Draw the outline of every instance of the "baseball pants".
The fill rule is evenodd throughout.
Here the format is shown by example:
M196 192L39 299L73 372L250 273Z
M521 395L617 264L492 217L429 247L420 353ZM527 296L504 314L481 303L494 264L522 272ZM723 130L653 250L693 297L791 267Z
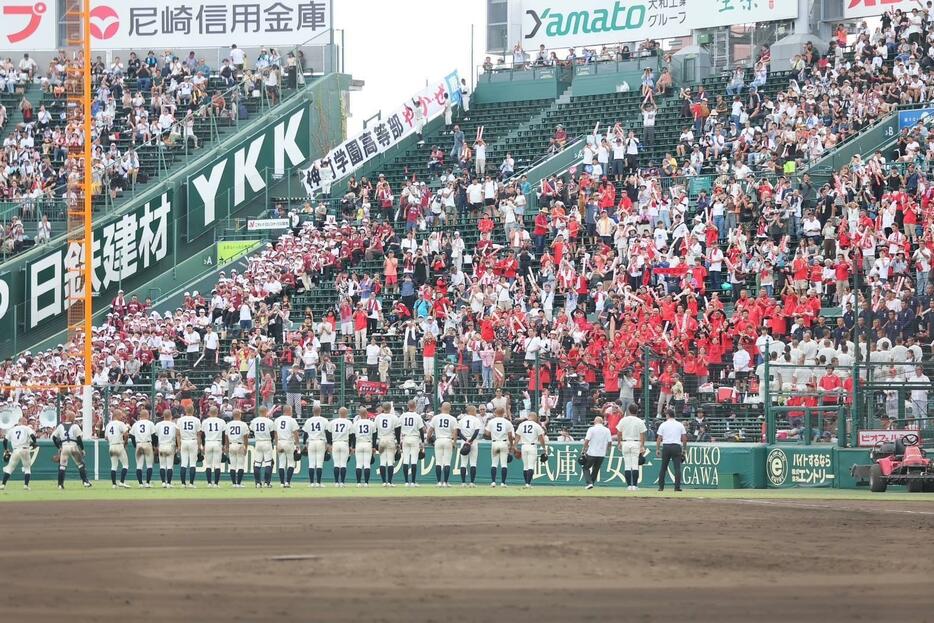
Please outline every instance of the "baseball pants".
M420 448L420 438L416 436L407 436L402 438L402 460L405 465L418 463Z
M538 459L537 444L522 444L521 449L521 453L523 464L523 470L534 470Z
M164 444L159 446L159 459L160 469L173 469L174 465L174 459L176 452L176 448L174 444L170 444L166 445Z
M255 445L253 457L253 462L254 466L271 466L273 462L273 452L272 445L270 440L258 440Z
M233 472L243 470L245 471L247 460L247 447L242 443L230 443L228 448L229 462L229 470Z
M308 441L307 447L307 451L309 463L309 469L324 468L324 459L326 451L326 441L323 439L314 439Z
M83 457L83 453L74 442L67 442L62 445L59 454L59 465L60 469L66 469L68 464L69 458L71 458L79 468L84 464Z
M461 455L460 464L461 467L476 467L479 453L479 443L475 442L471 444L471 449L467 455Z
M125 468L129 470L128 457L124 443L117 443L115 444L110 444L109 449L109 453L111 460L111 471L119 470L121 465Z
M394 436L385 436L378 439L378 449L380 457L380 466L394 468L395 462L395 454L397 446L396 441Z
M28 445L12 450L10 458L3 471L7 474L12 475L17 467L21 465L23 474L31 474L31 452Z
M222 455L223 453L221 444L218 442L210 442L205 445L204 454L204 468L212 470L221 469L222 463Z
M332 444L332 459L335 468L346 468L349 457L349 446L347 441L337 441Z
M355 447L355 463L357 469L366 469L370 468L371 461L373 453L373 448L372 443L366 442L358 442Z
M151 443L138 443L135 450L136 468L138 470L150 469L154 467L154 451Z
M624 462L624 466L625 470L639 470L640 441L624 441L622 445L622 451Z
M505 468L508 466L509 444L505 441L494 441L491 446L491 462L493 468L500 467Z
M181 461L180 465L183 470L191 467L195 467L197 463L199 445L197 440L182 440L181 445Z
M436 465L443 467L450 467L453 451L453 440L449 439L437 439L434 444Z
M282 441L277 443L277 465L280 469L285 468L296 468L296 463L294 459L295 444L290 440L288 441Z

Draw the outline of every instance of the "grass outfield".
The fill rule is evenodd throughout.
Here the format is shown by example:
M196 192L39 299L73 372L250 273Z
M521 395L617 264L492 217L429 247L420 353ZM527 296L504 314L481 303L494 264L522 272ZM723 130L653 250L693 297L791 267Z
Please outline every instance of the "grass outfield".
M166 491L157 484L151 489L139 489L135 483L131 489L113 489L108 481L98 481L91 489L85 489L75 480L67 482L65 491L59 491L53 481L40 481L32 483L30 491L24 491L21 482L10 480L6 489L0 492L0 502L46 501L137 500L252 500L268 498L278 499L422 497L595 497L648 498L671 497L697 499L790 500L833 501L887 501L934 502L934 493L909 493L897 490L879 494L864 489L846 490L823 488L718 490L714 489L688 489L678 493L668 488L663 494L647 487L633 493L617 487L596 488L587 492L583 487L539 486L527 491L523 486L511 485L507 488L493 488L486 484L472 488L462 488L458 482L447 489L436 488L435 484L424 482L417 488L407 488L399 484L394 488L384 488L378 483L367 488L358 488L350 482L344 490L327 483L324 488L310 488L306 482L295 483L291 489L282 489L275 483L271 489L256 490L251 484L243 489L234 489L226 482L218 489L209 489L203 481L193 490L176 487Z

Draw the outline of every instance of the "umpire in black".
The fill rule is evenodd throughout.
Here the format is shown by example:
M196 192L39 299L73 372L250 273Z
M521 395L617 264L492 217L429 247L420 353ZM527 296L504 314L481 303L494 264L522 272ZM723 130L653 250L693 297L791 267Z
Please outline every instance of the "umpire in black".
M683 424L675 418L675 410L671 407L667 407L666 411L667 419L658 428L656 439L656 456L661 458L661 463L658 481L658 491L664 491L667 470L670 463L674 465L674 491L681 491L681 471L684 454L687 443L687 432Z

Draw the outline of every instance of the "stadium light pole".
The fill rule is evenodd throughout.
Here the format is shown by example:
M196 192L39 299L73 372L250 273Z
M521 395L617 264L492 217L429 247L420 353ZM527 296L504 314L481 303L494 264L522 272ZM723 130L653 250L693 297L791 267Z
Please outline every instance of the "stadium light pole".
M93 431L93 402L92 398L93 356L92 328L93 318L93 219L92 184L93 178L92 155L92 123L91 106L92 94L91 65L90 0L82 0L81 23L83 55L83 77L84 135L83 151L84 161L84 190L83 194L84 208L84 307L84 372L82 402L82 424L84 438L91 439Z

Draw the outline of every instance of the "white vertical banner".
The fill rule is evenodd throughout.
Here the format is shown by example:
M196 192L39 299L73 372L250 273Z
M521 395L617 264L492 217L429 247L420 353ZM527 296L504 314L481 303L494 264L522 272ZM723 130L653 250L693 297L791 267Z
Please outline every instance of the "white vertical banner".
M334 148L324 157L313 162L311 166L303 172L302 180L307 192L311 195L322 186L321 169L330 170L330 180L336 180L355 171L369 160L390 149L405 138L417 132L419 122L426 123L443 113L445 106L445 94L451 99L451 106L460 101L458 72L454 71L443 78L432 83L405 101L393 112L371 128L366 129Z

